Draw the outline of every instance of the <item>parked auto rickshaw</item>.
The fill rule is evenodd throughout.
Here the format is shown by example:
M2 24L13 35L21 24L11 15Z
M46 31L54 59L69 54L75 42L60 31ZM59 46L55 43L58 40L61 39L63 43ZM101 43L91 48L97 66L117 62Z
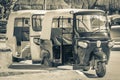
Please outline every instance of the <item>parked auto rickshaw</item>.
M44 26L42 29L40 39L41 40L34 38L34 43L39 44L40 44L42 59L41 59L43 64L47 66L51 66L53 64L72 64L74 69L79 69L79 68L84 70L87 71L91 68L90 67L94 70L95 70L98 77L102 77L105 76L106 72L106 65L108 64L110 53L110 48L114 45L113 42L110 37L109 25L108 24L107 18L104 11L100 10L82 9L78 10L74 9L69 10L65 9L61 10L58 10L49 12L45 14L42 26Z
M44 14L48 11L42 10L22 10L18 11L12 12L11 13L9 17L7 27L7 31L6 35L8 39L7 42L7 44L12 50L13 57L14 61L26 60L27 59L32 59L33 63L36 62L40 62L40 50L39 45L37 45L33 42L33 38L40 37L40 33L42 28L42 20L44 16Z
M118 48L119 50L120 46L120 34L119 36L120 32L120 15L116 14L117 15L109 15L108 18L110 19L110 23L111 27L110 26L111 30L110 31L112 40L116 41L113 43L116 45L113 46L113 50Z
M90 66L95 70L98 77L102 77L105 76L106 72L106 66L108 63L110 55L110 50L113 46L114 45L114 41L111 40L110 35L110 31L109 29L110 27L108 23L107 18L104 11L98 10L87 10L83 11L77 12L73 14L73 40L74 52L75 56L74 56L76 60L75 64L78 66L80 66L84 69L82 70L88 70Z
M42 25L43 26L45 26L42 29L41 33L40 40L38 38L34 38L34 43L39 44L40 42L41 54L42 57L41 58L43 64L47 66L52 66L50 65L54 64L54 66L60 64L65 64L71 62L69 63L73 63L73 59L72 46L72 14L69 12L74 11L79 11L79 9L60 9L58 10L54 10L46 13L43 20ZM72 59L69 59L70 58Z

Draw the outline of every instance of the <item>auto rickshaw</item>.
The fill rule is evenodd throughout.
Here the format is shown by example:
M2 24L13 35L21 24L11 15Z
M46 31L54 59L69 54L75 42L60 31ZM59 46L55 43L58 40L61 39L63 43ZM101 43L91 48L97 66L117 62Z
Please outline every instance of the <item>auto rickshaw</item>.
M119 36L120 32L120 15L116 14L114 15L109 15L108 17L110 22L111 28L110 26L111 30L110 31L112 40L116 41L114 43L114 45L112 49L112 50L116 49L114 50L118 49L119 51L120 45L120 34Z
M106 66L108 63L110 55L110 50L113 46L114 45L114 41L111 40L110 33L110 26L107 19L105 12L100 10L83 10L85 11L81 11L74 13L73 14L73 43L72 45L74 46L73 50L74 50L73 52L75 60L75 67L76 65L80 67L84 70L89 70L90 66L95 70L98 77L104 77L106 73Z
M46 65L47 66L55 66L59 64L63 65L67 64L71 64L73 65L73 69L83 69L84 71L88 71L90 68L91 66L91 69L95 70L98 77L102 77L105 76L106 72L106 65L108 64L110 53L110 49L113 47L114 43L111 39L110 36L110 29L109 31L110 26L109 26L105 12L101 10L89 9L65 9L61 10L57 10L48 12L45 14L42 26L44 26L42 29L40 39L36 38L34 38L34 43L39 44L41 49L41 56L42 64Z
M33 63L40 62L40 50L39 45L37 45L33 42L33 38L40 37L40 36L39 32L40 33L42 28L41 24L42 26L42 20L44 16L44 14L48 11L44 10L22 10L18 11L12 12L11 13L9 17L7 26L7 30L6 34L7 40L6 44L10 47L12 51L13 59L16 63L16 61L18 62L22 60L25 60L32 59L32 61Z

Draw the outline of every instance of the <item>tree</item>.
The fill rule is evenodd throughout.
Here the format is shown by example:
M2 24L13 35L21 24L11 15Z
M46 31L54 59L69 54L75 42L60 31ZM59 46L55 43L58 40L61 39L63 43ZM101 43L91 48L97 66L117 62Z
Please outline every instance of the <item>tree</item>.
M2 8L5 9L1 11L4 11L2 13L4 14L2 14L4 18L8 17L9 13L10 9L11 11L11 6L13 2L12 0L0 0L0 5L4 7Z
M12 0L0 0L0 4L4 7L10 7L10 5L12 2Z

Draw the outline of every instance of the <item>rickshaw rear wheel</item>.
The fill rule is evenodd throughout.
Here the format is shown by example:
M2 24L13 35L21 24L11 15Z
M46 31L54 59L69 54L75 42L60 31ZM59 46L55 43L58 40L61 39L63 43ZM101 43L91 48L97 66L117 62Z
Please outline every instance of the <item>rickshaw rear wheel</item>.
M48 51L44 51L42 55L42 60L41 64L46 67L52 67L52 61L50 59L50 53Z
M52 67L52 63L49 58L45 57L44 56L43 62L42 62L44 66L48 67Z
M96 73L98 77L104 77L106 73L106 64L102 62L98 62L97 64L97 68Z

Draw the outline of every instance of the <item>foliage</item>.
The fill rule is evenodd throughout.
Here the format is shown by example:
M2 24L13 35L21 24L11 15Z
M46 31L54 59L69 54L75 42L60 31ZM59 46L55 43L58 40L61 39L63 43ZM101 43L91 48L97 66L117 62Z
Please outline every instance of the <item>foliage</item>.
M9 5L11 2L11 0L0 0L0 4L5 7Z

